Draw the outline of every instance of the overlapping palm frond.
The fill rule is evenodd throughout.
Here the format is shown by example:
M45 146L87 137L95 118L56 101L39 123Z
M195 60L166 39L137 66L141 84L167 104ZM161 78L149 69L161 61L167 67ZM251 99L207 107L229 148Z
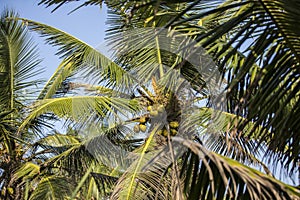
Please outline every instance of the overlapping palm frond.
M175 26L183 25L188 21L194 22L197 19L204 27L208 27L212 24L216 23L219 25L206 28L206 32L198 34L196 39L210 52L217 62L219 68L229 83L227 91L229 112L247 118L248 122L241 124L240 128L242 128L251 121L255 122L254 130L262 126L263 130L259 131L260 142L267 141L269 150L282 154L278 157L286 163L285 167L288 168L292 166L295 169L299 160L299 142L297 121L299 113L297 113L298 92L298 70L296 69L299 63L297 47L299 32L298 27L294 26L299 17L295 8L300 4L293 0L286 4L282 1L242 1L241 4L234 1L227 1L224 5L220 6L220 10L212 10L212 15L209 10L206 15L191 16L191 17L173 24ZM241 51L244 56L240 57Z
M297 96L298 77L296 68L298 61L293 57L298 55L288 50L294 47L287 45L289 41L284 38L280 30L290 30L292 41L298 33L297 28L291 29L296 23L297 17L294 16L296 12L293 8L297 7L297 2L286 4L282 2L266 1L228 1L218 7L211 7L206 10L202 8L200 2L198 7L191 8L170 24L166 24L166 28L172 28L184 34L188 34L196 40L208 50L214 58L220 71L229 83L228 91L228 111L246 119L242 123L238 123L238 137L254 137L259 141L251 145L253 149L267 143L269 150L275 157L284 162L287 169L291 167L296 171L299 157L299 139L296 126L298 97ZM144 8L138 13L138 8L134 7L135 2L131 2L134 8L132 13L127 9L128 16L119 14L125 18L112 17L110 23L116 28L111 31L113 39L117 30L126 30L144 25L142 13L146 13ZM278 19L274 20L270 13L270 9L274 11ZM182 70L189 70L189 65L182 65ZM157 10L164 4L157 5L162 2L156 2ZM156 16L152 13L153 18L160 19L162 15ZM289 131L289 137L283 134ZM291 117L286 118L287 111ZM296 127L292 130L285 127ZM270 8L266 11L266 3ZM290 120L293 115L296 120ZM281 20L278 27L277 20ZM136 55L137 51L131 54ZM201 86L200 82L195 83ZM118 9L114 13L118 13ZM129 17L130 21L126 21ZM272 84L268 84L272 80Z
M171 137L170 125L166 124L166 136L158 135L155 130L156 121L151 119L146 126L147 140L132 151L138 154L126 171L122 171L111 195L114 199L156 199L184 198L191 199L299 199L299 190L228 158L207 150L202 146L208 146L211 150L245 163L258 163L264 165L258 158L263 151L265 143L272 155L284 162L286 168L295 170L299 161L298 106L299 102L298 93L298 71L299 61L297 53L299 31L293 26L299 17L297 9L298 3L294 0L285 5L282 1L253 0L231 1L204 1L184 2L170 1L147 1L143 2L129 1L124 2L116 1L106 2L111 11L108 22L111 26L108 32L108 39L115 48L122 51L115 54L117 64L109 64L108 60L85 44L62 32L45 25L23 19L32 30L36 30L46 37L49 42L60 47L59 53L68 63L76 68L86 67L88 76L100 75L100 82L114 89L124 83L125 88L142 83L146 85L140 94L151 102L145 104L153 106L154 99L168 99L165 105L168 124L173 116L180 124L176 133L185 138ZM209 126L212 116L212 112L188 112L191 116L184 116L180 101L178 90L186 80L191 83L194 97L212 99L207 82L209 78L202 75L198 66L179 55L167 51L176 49L187 50L185 56L193 55L194 51L187 51L188 47L196 47L201 44L212 56L216 64L208 67L210 72L219 71L227 80L222 89L226 92L228 113L220 113L221 125L217 121L212 125L220 125L220 127ZM164 44L159 38L159 30L134 32L137 28L148 27L155 28L162 25L169 34L187 35L191 40L181 40L180 44L167 42L168 50L161 49ZM162 89L155 96L145 87L153 77L157 78L157 83ZM174 145L171 141L178 143L181 149L191 149L182 157L174 157ZM79 155L77 150L71 148L59 155L53 163L69 155ZM45 4L62 3L64 1L41 1ZM191 135L196 135L197 142L187 140ZM162 148L166 150L162 157L157 151ZM58 84L53 77L48 86ZM72 73L67 68L66 73L61 80ZM95 147L99 140L88 143ZM196 111L199 107L189 102ZM143 81L132 79L131 74ZM172 76L176 77L170 82L166 81ZM156 138L162 138L163 142L159 143ZM68 106L62 113L67 114ZM166 94L173 98L163 98ZM214 107L213 102L209 102L209 106ZM97 153L106 151L100 148ZM207 136L214 136L211 141ZM102 70L95 73L94 69ZM83 65L87 63L93 67ZM181 121L180 117L187 117ZM72 168L68 163L64 165ZM111 184L108 184L111 192ZM130 34L125 34L132 30Z
M140 4L130 1L120 5L113 1L108 3L108 7L111 8L108 20L109 28L107 31L107 35L108 43L116 49L115 56L117 57L116 62L139 77L146 82L150 80L152 76L157 76L161 79L165 79L165 83L173 74L171 73L169 77L165 75L170 72L176 73L179 64L183 62L183 56L178 51L182 45L188 42L188 38L180 36L173 32L169 33L166 29L161 29L158 27L163 27L170 20L180 14L181 10L187 7L187 3L177 4L174 5L171 3L161 6L153 1L145 2ZM190 70L180 71L180 73L191 80L196 76L198 81L203 83L202 76L196 68L190 68ZM168 9L168 6L170 6L175 9ZM194 74L192 78L187 75ZM176 76L171 78L176 80ZM191 64L187 62L186 64Z
M238 162L207 150L197 142L178 137L172 137L172 147L177 150L176 156L177 162L173 163L169 146L157 152L146 153L143 157L143 161L138 159L119 179L110 198L114 199L181 199L230 199L234 198L241 199L298 199L300 191L296 188L278 181L272 177L246 166ZM183 150L180 154L177 148ZM186 148L182 148L182 143ZM180 174L176 176L179 170Z
M178 85L182 77L177 76L176 72L176 68L180 68L179 74L183 75L186 80L190 81L192 88L204 94L210 93L205 81L209 81L208 75L200 73L208 71L213 74L214 65L209 66L204 70L200 68L204 66L196 66L181 58L185 56L188 57L190 52L186 49L186 55L177 50L192 42L194 28L189 32L179 29L182 32L168 32L163 29L153 29L162 26L167 26L167 23L176 16L179 21L185 19L193 14L191 10L183 16L178 15L193 4L176 4L168 3L161 5L156 4L152 2L148 4L138 4L131 2L125 5L119 5L112 3L108 5L113 7L112 11L113 15L109 17L111 29L108 30L108 38L114 47L121 50L117 56L120 64L133 71L143 80L148 80L153 76L158 76L162 79L160 82L163 87L173 88L174 85ZM230 134L235 128L239 124L246 121L246 119L241 120L237 119L234 123L235 114L231 118L229 113L224 113L219 117L226 120L220 125L213 130L208 131L211 138L215 143L211 144L213 149L228 150L225 154L235 156L243 160L247 159L257 163L258 159L251 155L258 151L255 145L255 140L250 142L250 134L253 123L243 129L243 133L239 132L239 137L232 136L231 141L224 137L224 133ZM189 121L189 126L186 126L187 129L197 125L202 126L210 121L214 112L206 112L207 119L203 117L205 112L198 113L186 111L181 111L182 113L186 112L190 115L181 118L185 120L189 120L193 117L198 119L194 122ZM193 5L196 10L203 14L202 8L212 9L219 2L205 2ZM130 17L130 21L126 21L128 12L135 13ZM142 27L153 26L151 30ZM115 30L123 30L122 35ZM163 70L160 70L160 63L163 64ZM187 104L186 100L182 100L183 104ZM191 55L201 57L201 54ZM213 134L218 129L219 134ZM181 33L188 34L189 38ZM252 138L258 139L255 134ZM185 85L188 83L184 82L181 84ZM217 123L212 124L217 126ZM177 52L177 54L170 52ZM140 29L135 28L140 27Z
M180 142L190 150L186 156L182 166L182 171L181 175L186 179L185 182L184 189L189 199L229 199L233 198L242 199L291 199L299 197L299 191L295 188L280 182L275 179L260 172L243 165L238 162L209 151L204 148L198 143L180 138L176 137L172 141ZM199 188L196 190L193 188Z
M188 112L182 117L181 126L179 132L189 132L192 137L186 137L184 134L183 137L188 138L196 138L200 139L204 146L208 149L219 154L223 155L236 160L244 164L263 167L266 173L270 174L270 172L263 162L262 162L257 158L261 158L265 148L261 147L257 148L256 144L257 140L256 136L249 137L254 124L250 123L244 128L243 133L236 128L237 124L241 123L246 120L242 118L232 114L226 112L222 112L216 113L213 109L205 107L193 107L192 109L193 111ZM234 134L243 135L243 137L239 137Z
M50 98L55 95L57 91L61 86L62 82L72 75L74 70L72 67L73 65L63 61L60 64L56 70L45 85L39 95L39 99L46 99Z
M91 174L95 180L96 183L99 189L102 193L102 194L107 195L108 198L109 196L110 188L114 188L113 187L116 183L118 179L117 177L110 176L99 173L91 173Z
M194 5L188 3L182 13L171 7L178 4L169 2L150 2L146 7L133 1L124 5L108 4L112 9L114 14L109 21L112 27L108 32L113 40L118 30L125 30L149 25L162 26L178 31L183 34L188 34L208 50L213 57L220 72L226 78L229 84L226 90L228 99L228 111L248 119L243 123L239 124L239 129L243 130L248 123L256 123L251 132L261 141L257 145L267 142L270 154L284 162L287 169L291 167L295 170L299 161L299 142L297 122L298 84L298 73L297 66L299 65L297 48L299 30L294 26L299 16L295 8L300 7L296 1L292 1L286 4L282 1L231 1L227 1L223 4L219 1L210 2L210 7L202 6L207 2L199 2ZM180 69L189 71L191 66L182 64ZM142 58L145 62L151 53L149 50ZM166 15L177 11L175 19ZM131 55L136 55L139 51L134 51ZM129 59L123 58L126 64ZM200 80L196 84L201 84Z
M72 36L71 35L53 27L43 24L29 20L20 18L28 27L30 29L35 31L41 35L51 45L59 47L57 53L60 57L64 59L59 68L51 78L47 84L44 89L41 97L43 97L44 93L50 89L55 90L55 88L58 88L61 83L65 78L70 76L79 71L79 70L84 71L84 75L90 79L94 79L94 81L97 76L97 80L96 84L103 84L109 86L113 86L120 89L118 91L132 91L128 88L134 87L135 78L126 72L126 71L97 50L80 40ZM53 92L46 95L49 96L53 95Z
M29 124L29 122L43 114L48 113L52 113L62 118L69 119L79 122L83 122L88 120L92 117L96 115L100 117L107 117L111 113L115 117L120 119L121 115L127 115L126 111L133 113L138 110L138 106L137 101L133 100L129 100L120 98L115 98L95 96L77 96L73 97L66 97L42 100L37 102L33 105L33 109L24 121L20 127L20 130Z
M12 175L15 168L19 167L20 163L24 154L24 149L30 145L28 141L31 139L32 135L29 131L25 130L22 134L18 134L17 130L21 122L24 118L25 110L25 106L33 102L34 98L37 93L40 82L42 81L34 77L41 72L39 65L40 61L38 58L37 49L30 37L25 27L20 23L16 21L9 21L7 18L19 17L15 12L4 9L1 14L0 23L0 105L1 115L0 119L1 163L0 161L1 175L0 179L1 185L0 199L14 199L20 197L21 189L16 181L16 183L12 182ZM41 125L37 123L30 128L37 128Z
M78 0L42 0L39 2L39 6L40 4L44 4L48 7L52 6L53 5L58 5L51 11L53 12L63 5L64 4L72 2L76 2ZM70 13L73 12L78 9L84 6L95 5L100 5L100 8L103 2L103 0L86 0L85 2L70 12Z
M69 180L65 177L54 176L46 177L41 180L39 184L30 197L30 199L35 200L46 198L49 199L61 199L61 200L65 199L71 195L72 191L72 187L71 180Z
M28 162L23 164L21 168L14 175L15 180L21 179L24 186L30 181L31 185L27 185L30 197L35 195L36 185L44 184L40 177L47 179L57 175L63 176L67 173L72 181L69 183L70 189L76 187L76 190L72 191L72 195L68 193L68 197L74 196L81 197L99 198L108 194L115 182L116 176L123 173L130 164L130 157L125 150L131 148L130 140L124 135L126 126L121 125L114 127L101 128L93 127L88 127L86 130L80 129L81 134L73 134L74 131L69 130L68 134L63 134L55 133L42 138L36 142L28 152L30 156L26 159ZM41 186L38 192L42 195L46 195L48 189ZM123 145L123 149L118 146L120 140L124 141ZM128 135L132 134L127 127ZM119 134L118 140L116 139ZM102 179L98 177L103 177Z

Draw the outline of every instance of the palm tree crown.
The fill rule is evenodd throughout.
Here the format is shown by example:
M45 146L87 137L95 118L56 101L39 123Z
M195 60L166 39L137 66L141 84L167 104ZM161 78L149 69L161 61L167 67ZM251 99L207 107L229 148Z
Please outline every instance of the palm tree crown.
M58 47L58 53L62 58L62 62L42 90L35 102L27 107L26 119L14 120L15 133L28 133L47 116L60 118L69 127L64 135L55 131L50 134L41 133L42 137L31 143L27 150L30 159L18 164L18 169L14 174L12 180L19 184L19 194L23 190L22 197L33 199L47 198L52 199L99 199L103 197L116 199L299 199L300 189L275 179L268 167L274 163L282 163L281 169L293 178L299 168L299 96L299 32L297 25L300 5L298 1L267 0L215 1L104 1L109 10L107 40L112 49L111 60L92 47L69 34L50 26L26 19L18 18L2 23L20 25L18 21L40 34L50 44ZM17 87L11 77L11 70L18 70L18 64L13 69L10 63L19 63L9 50L2 54L3 72L9 74L3 83L7 85L4 99L10 108L1 114L4 120L12 115L20 101L13 101L17 96ZM42 0L41 5L58 5L55 9L67 2L59 0ZM8 152L15 146L14 138L7 139L3 133L3 140ZM101 5L103 1L87 1L82 5ZM13 197L12 190L7 185L3 195ZM82 83L76 82L76 76L81 76ZM5 39L5 28L0 27ZM80 90L85 92L83 96L77 94ZM3 48L8 40L2 40ZM261 168L262 172L251 167ZM16 135L18 141L23 137Z

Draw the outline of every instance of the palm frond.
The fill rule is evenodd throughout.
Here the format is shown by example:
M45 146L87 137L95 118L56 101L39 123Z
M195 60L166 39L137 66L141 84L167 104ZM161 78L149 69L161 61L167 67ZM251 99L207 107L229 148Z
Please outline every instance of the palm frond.
M71 196L73 189L74 188L73 183L69 182L71 181L64 177L54 176L51 176L47 177L43 177L35 189L30 197L30 200L49 199L59 199L63 200Z
M1 84L0 93L1 109L8 109L20 108L23 106L19 103L28 101L30 96L33 98L33 92L37 86L37 84L41 82L40 80L32 80L32 78L41 72L38 68L40 61L38 58L37 49L34 45L25 28L22 24L16 21L8 21L7 18L17 17L17 15L12 11L5 10L1 15L0 24L0 40L1 44L0 53L0 61L1 65L0 68ZM31 93L29 89L33 91Z
M111 195L111 199L174 199L178 198L197 199L298 199L300 195L299 189L283 183L270 176L248 167L232 159L248 164L257 163L265 167L257 157L267 149L266 155L280 160L291 173L298 167L300 147L299 128L299 81L300 45L298 39L300 35L299 27L295 27L300 15L297 1L270 0L214 1L150 1L141 2L131 1L110 1L106 3L110 11L108 37L111 46L119 51L113 52L116 64L85 43L55 28L25 19L20 19L25 24L45 37L47 42L59 48L58 53L64 60L56 72L46 85L40 96L40 100L32 107L32 111L20 127L24 128L33 120L45 113L52 113L61 118L79 122L82 131L91 136L87 138L57 134L40 140L36 147L50 150L53 156L44 163L45 173L58 174L56 180L66 173L70 174L77 186L71 195L67 188L64 196L92 197L95 181L102 182L98 188L106 196ZM145 93L138 91L143 97L134 100L97 96L48 99L56 93L62 83L79 70L92 80L97 78L97 84L127 93L132 92L137 85L143 85ZM147 103L140 101L143 106L168 100L162 103L165 110L167 123L150 118L149 136L144 143L134 143L135 137L126 138L132 132L126 122L107 128L107 121L117 119L119 123L139 109L136 101L144 98ZM219 102L209 93L216 91L215 86L226 93L227 109L228 113L214 110ZM53 177L45 175L33 193L33 197L41 195L56 196L53 192L45 193ZM201 59L207 53L194 51L201 44L215 60L206 57L202 67L191 61L191 55ZM187 89L194 98L208 98L208 108L199 108L198 102L185 98ZM90 129L86 120L94 120L93 115L100 119L101 128ZM175 133L182 137L171 137L169 124L174 118L179 125ZM61 6L69 1L59 0L41 0L40 4ZM35 166L28 165L24 170L24 177L34 171ZM156 96L146 89L151 79L156 80L152 87ZM168 132L166 136L156 134L161 125ZM102 1L89 0L82 5L102 4ZM89 176L92 168L94 173L98 173L98 180ZM226 77L228 81L219 87L220 80ZM168 28L162 39L160 33ZM213 77L206 74L220 74L222 75ZM187 82L192 85L188 88L184 88ZM149 29L137 29L143 27L152 27ZM77 169L81 174L74 175ZM65 183L68 179L58 180ZM101 135L92 135L95 131ZM117 154L107 158L113 152ZM86 196L82 191L89 191ZM172 36L178 39L174 42ZM188 140L194 136L194 141ZM160 30L156 27L166 28Z
M95 114L101 117L105 117L109 111L114 114L117 112L126 115L124 111L134 112L138 107L137 102L133 100L129 100L125 99L94 96L77 96L75 97L68 97L52 99L47 99L39 101L34 105L33 111L29 114L20 127L20 130L26 126L30 121L36 118L42 114L48 113L52 113L60 117L77 121L83 122L90 119L91 115ZM89 115L85 114L89 113Z
M297 59L297 63L300 63L300 50L299 46L300 44L298 38L300 34L300 29L292 25L297 24L297 23L300 18L299 16L299 12L298 8L300 7L300 3L296 1L292 1L286 2L282 0L273 1L267 0L261 0L258 2L260 2L265 10L276 25L278 29L284 38L286 42L286 44L292 52L292 53L295 57Z
M110 173L117 175L124 172L129 165L128 162L132 159L128 155L129 152L125 152L126 148L122 149L111 142L117 142L113 140L110 141L114 126L113 128L103 129L105 130L99 129L94 130L90 128L80 131L82 135L72 135L54 134L41 139L34 145L37 153L32 153L37 158L44 154L48 157L41 165L41 174L56 173L63 175L64 173L68 173L73 180L74 184L78 183L76 191L72 193L73 196L78 195L83 197L86 195L91 196L95 196L99 191L101 195L107 195L109 185L114 184L107 179L101 180L104 185L101 185L96 178L95 180L99 188L95 188L95 182L91 179L90 174L91 170L95 173L100 173L104 176L110 177ZM31 178L27 174L26 170L22 170L22 173L25 173L25 178ZM91 191L96 189L96 193Z
M28 28L40 34L51 45L59 47L57 53L60 57L65 59L60 68L57 72L52 78L46 87L49 87L49 85L53 84L55 79L63 81L65 77L70 76L74 72L79 70L84 71L85 77L89 77L91 79L95 79L97 76L97 84L104 83L102 84L117 87L121 90L126 91L131 91L131 87L133 87L135 82L135 78L115 63L95 49L82 41L60 30L53 27L26 19L19 18L17 19L21 21L28 26ZM56 87L62 82L56 81Z
M15 177L13 178L23 178L23 181L30 180L34 178L39 174L40 170L40 166L31 162L26 162L28 163L24 163L15 173Z
M279 181L270 176L263 174L258 171L245 166L235 161L204 149L203 146L198 143L176 137L173 137L173 141L179 142L191 150L191 154L187 155L186 161L182 167L182 175L185 179L185 186L184 190L189 199L228 199L232 198L245 199L296 199L300 196L299 190L294 187L290 186Z
M116 199L120 198L123 199L127 199L136 198L135 187L136 189L138 182L137 184L136 179L138 176L140 171L143 167L147 156L146 152L150 149L152 142L153 144L153 139L155 135L158 128L158 126L156 126L151 132L144 145L141 147L140 154L132 163L129 169L127 169L127 173L124 174L120 181L118 181L119 186L117 185L112 194L112 199ZM122 186L127 185L127 188Z
M71 73L75 70L71 67L73 67L72 62L68 64L67 60L66 62L62 61L56 70L45 85L43 89L41 91L38 98L40 99L44 99L51 98L57 91L61 85L62 82L67 78L73 74Z
M17 134L17 130L24 117L24 108L33 101L37 94L40 81L36 77L41 71L39 67L40 60L38 58L37 49L29 35L28 30L23 26L21 22L13 21L9 21L8 18L17 17L19 16L13 10L3 9L0 18L0 108L1 112L0 123L1 158L0 167L2 172L1 175L1 199L17 199L22 198L20 182L15 180L14 173L23 163L22 158L27 147L30 146L29 140L31 139L31 135L29 131L23 134ZM38 124L34 127L37 128Z
M77 2L77 0L70 0L72 1L68 0L41 0L39 3L39 5L43 4L47 6L48 7L52 6L53 5L58 5L51 11L53 12L65 4L72 2ZM103 0L86 0L84 3L77 7L73 10L70 13L75 11L80 8L84 6L95 5L100 5L100 7L101 7Z
M99 190L102 194L108 196L110 194L110 190L109 189L113 188L113 187L116 183L118 180L118 178L116 177L103 174L99 173L94 173L92 172L91 174L96 183Z
M297 121L299 113L297 108L299 100L298 95L299 86L298 79L299 73L296 68L299 64L298 54L296 46L298 42L295 38L299 38L299 30L294 25L299 17L298 8L300 4L295 1L290 1L288 5L282 1L243 1L243 4L237 4L233 1L228 1L213 13L207 11L207 17L200 16L190 16L190 22L195 22L195 19L204 21L207 27L205 31L201 33L197 33L197 40L209 51L216 61L220 70L227 79L229 85L227 91L228 95L228 109L230 113L234 113L247 119L245 123L241 124L240 129L243 129L247 123L256 123L252 130L252 134L259 133L261 143L267 140L269 150L281 154L280 159L285 162L285 168L296 168L299 161L299 142ZM183 22L178 22L174 26L184 25ZM237 57L242 51L245 57ZM255 130L262 128L263 129L255 133ZM189 21L188 17L184 22ZM217 23L217 27L212 25Z
M201 141L206 148L222 155L229 157L245 164L264 165L258 158L264 152L262 147L258 148L256 144L259 140L255 135L250 134L254 124L250 123L241 131L237 129L239 124L244 122L246 119L237 116L226 112L222 112L205 107L198 108L193 106L189 111L184 111L179 131L179 135L183 137L191 139L195 137L201 139Z

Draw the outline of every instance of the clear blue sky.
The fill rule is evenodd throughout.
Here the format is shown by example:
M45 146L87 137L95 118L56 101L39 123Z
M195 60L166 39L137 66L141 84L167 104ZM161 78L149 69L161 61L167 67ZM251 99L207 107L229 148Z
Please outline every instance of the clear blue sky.
M107 12L105 5L100 10L100 6L92 6L84 7L68 15L68 13L81 4L80 2L70 3L63 6L59 8L59 9L52 13L51 12L55 7L51 7L47 8L43 5L38 6L38 0L0 0L1 11L6 7L14 10L19 13L20 17L30 19L39 22L47 24L60 29L71 34L76 37L93 46L96 47L104 41L105 31L105 23ZM56 48L49 45L45 45L43 39L38 37L39 36L33 33L34 40L37 44L40 52L40 57L44 60L41 64L45 69L45 73L40 75L47 80L55 70L60 62L58 56L55 56Z

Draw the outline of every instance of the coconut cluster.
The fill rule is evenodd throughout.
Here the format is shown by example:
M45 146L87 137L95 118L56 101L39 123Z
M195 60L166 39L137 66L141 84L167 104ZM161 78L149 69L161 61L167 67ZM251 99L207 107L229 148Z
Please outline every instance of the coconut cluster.
M144 116L142 117L141 117L137 120L136 121L140 123L138 124L136 124L133 129L135 133L136 132L137 133L141 131L144 132L146 132L147 127L146 124L149 119L149 118Z
M151 106L151 105L147 107L147 109L149 112L150 116L155 117L164 112L165 110L164 106L160 104L158 104Z
M165 112L165 108L163 105L159 104L155 104L153 105L149 105L147 108L147 112L148 110L149 114L138 118L133 121L137 122L139 123L135 125L133 129L135 133L142 132L146 132L147 128L146 123L151 120L150 119L158 116ZM173 136L177 135L178 131L179 123L178 121L170 121L169 124L170 131L170 135ZM166 127L162 128L164 129L158 130L157 134L162 135L162 136L167 137L168 135L168 131Z
M147 128L146 124L149 120L149 115L147 116L143 116L139 118L134 120L135 122L139 122L139 124L136 124L133 129L135 133L136 132L137 133L141 131L142 132L146 132ZM164 107L165 106L161 105L156 104L158 105L148 106L147 109L151 117L155 117L164 112Z
M170 131L170 135L173 136L177 135L178 131L179 123L176 121L172 121L170 122L169 123ZM158 131L157 133L166 137L168 136L168 132L166 128L164 126L164 128Z

